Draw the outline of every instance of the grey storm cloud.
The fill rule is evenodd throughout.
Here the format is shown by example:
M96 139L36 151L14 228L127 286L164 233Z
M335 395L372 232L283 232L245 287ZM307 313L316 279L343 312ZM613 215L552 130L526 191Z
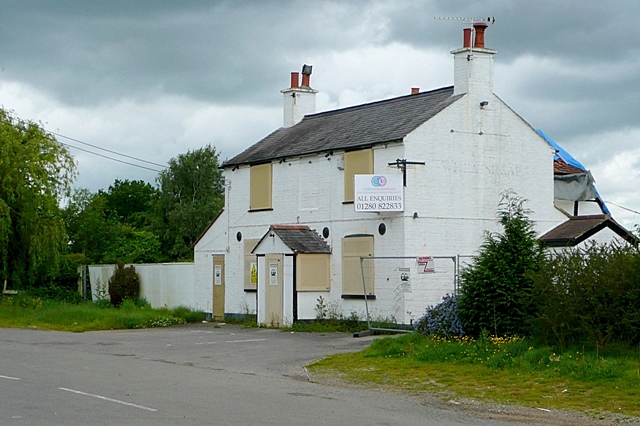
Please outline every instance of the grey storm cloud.
M336 32L335 28L347 28L352 17L361 7L329 2L311 7L308 2L252 1L177 2L173 1L91 1L15 1L3 3L1 36L5 77L30 79L39 88L71 104L82 105L124 96L140 97L161 93L183 94L196 99L235 103L250 102L264 102L269 88L281 80L286 48L292 56L304 56L306 51L339 48L365 41Z
M457 18L496 18L487 31L487 47L498 50L494 65L496 93L535 128L540 128L593 170L600 190L640 211L640 122L640 47L637 28L638 0L601 1L447 0L316 0L189 0L2 0L0 8L0 104L61 133L120 152L165 164L168 159L211 142L225 159L236 154L281 125L281 91L288 83L288 73L307 63L314 65L313 87L319 90L318 108L336 108L403 94L414 84L426 91L453 83L451 50L462 45L462 28L470 24ZM154 180L150 172L108 163L87 153L74 151L79 163L79 185L105 189L115 178ZM639 216L630 215L628 220L638 222Z

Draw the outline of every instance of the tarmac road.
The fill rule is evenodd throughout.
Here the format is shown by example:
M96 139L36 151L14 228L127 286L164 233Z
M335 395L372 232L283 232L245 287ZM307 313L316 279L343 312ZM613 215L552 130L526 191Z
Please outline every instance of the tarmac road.
M370 425L514 425L510 422L498 421L443 407L426 405L402 396L378 391L336 387L309 382L303 367L310 362L328 354L360 350L370 344L371 338L355 339L347 334L292 333L262 329L245 329L231 325L198 324L185 326L142 330L72 333L14 329L0 329L0 425Z

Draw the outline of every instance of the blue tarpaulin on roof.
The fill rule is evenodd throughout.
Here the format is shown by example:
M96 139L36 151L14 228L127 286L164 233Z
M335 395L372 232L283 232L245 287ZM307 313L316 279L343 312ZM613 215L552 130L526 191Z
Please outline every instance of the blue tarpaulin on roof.
M563 160L564 162L585 172L589 171L577 160L570 154L554 141L543 132L539 128L535 131L551 146L555 149L555 153L554 160L559 159ZM596 200L604 213L611 215L609 210L600 196L600 195L594 185L594 189L596 194Z

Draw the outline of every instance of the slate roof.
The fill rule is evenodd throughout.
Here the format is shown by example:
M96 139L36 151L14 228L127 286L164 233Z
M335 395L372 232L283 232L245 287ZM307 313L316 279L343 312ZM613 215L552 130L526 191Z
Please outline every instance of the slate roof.
M271 225L268 232L262 238L256 247L268 236L272 233L276 234L294 253L311 254L330 254L331 250L325 241L316 232L305 225Z
M307 115L297 124L291 127L278 129L240 154L223 163L222 168L244 164L259 164L273 160L335 150L347 150L363 149L381 143L400 141L409 133L464 95L453 96L453 86L435 90L326 112Z
M625 240L632 244L637 244L638 241L634 235L619 224L609 215L605 214L596 215L574 216L549 231L539 238L549 247L571 247L579 244L603 229L608 228Z

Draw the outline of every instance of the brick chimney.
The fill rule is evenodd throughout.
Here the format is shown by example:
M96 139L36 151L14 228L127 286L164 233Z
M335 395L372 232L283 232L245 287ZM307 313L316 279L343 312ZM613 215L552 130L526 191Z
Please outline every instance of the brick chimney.
M316 108L315 101L315 96L318 92L310 87L310 78L312 71L312 66L305 64L302 69L302 82L300 85L300 73L296 72L291 72L291 82L289 88L281 90L284 98L283 109L283 127L290 127L300 122L305 115L314 113Z
M475 22L472 28L465 28L463 31L463 47L450 52L454 55L454 95L469 93L477 94L481 96L493 93L493 57L497 51L485 47L485 31L488 25L484 22Z

